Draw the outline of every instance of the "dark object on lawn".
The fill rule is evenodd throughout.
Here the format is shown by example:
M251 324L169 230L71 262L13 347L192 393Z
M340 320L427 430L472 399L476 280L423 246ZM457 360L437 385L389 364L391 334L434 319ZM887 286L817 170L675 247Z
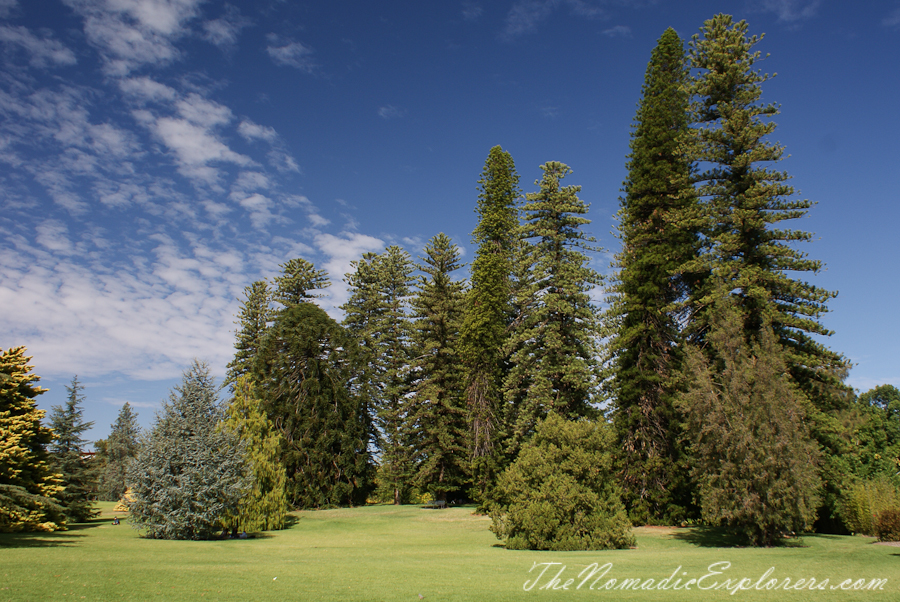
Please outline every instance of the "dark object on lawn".
M120 523L119 517L117 516L113 518L112 524L115 525L119 525Z
M424 507L428 509L446 509L447 505L446 501L442 500L434 500L432 503L425 506Z

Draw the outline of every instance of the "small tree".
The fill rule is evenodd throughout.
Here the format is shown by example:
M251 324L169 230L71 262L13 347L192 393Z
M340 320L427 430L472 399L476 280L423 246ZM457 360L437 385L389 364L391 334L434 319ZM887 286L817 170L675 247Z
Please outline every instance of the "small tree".
M128 465L138 454L140 428L137 422L137 416L127 401L120 410L116 420L111 427L110 436L98 447L98 451L103 453L104 459L104 465L101 477L99 498L108 501L117 501L122 498L127 488L126 479Z
M93 422L82 422L83 408L80 407L85 397L80 392L84 389L75 376L67 389L69 396L64 407L53 406L51 416L51 427L56 437L50 446L53 469L61 475L64 488L57 497L66 509L66 515L71 522L85 522L99 514L99 510L94 510L91 498L96 486L98 475L90 460L85 459L82 454L82 447L86 442L80 435L93 426Z
M245 464L249 466L252 479L252 488L247 496L243 499L236 512L228 517L226 521L233 530L253 531L282 529L289 509L285 492L286 480L285 468L280 462L279 453L284 442L263 411L257 392L249 376L239 376L234 385L234 397L228 406L222 427L235 433L244 444Z
M820 461L818 446L810 439L804 408L805 401L788 375L783 351L770 328L764 327L757 341L749 344L744 341L742 317L733 302L723 301L717 312L709 337L713 362L708 361L698 349L689 347L686 356L687 392L677 401L686 418L686 429L693 457L693 476L697 481L703 519L743 535L754 545L773 545L786 531L801 532L811 527L818 506L821 483L818 473Z
M127 473L134 499L129 505L133 527L146 529L147 537L155 539L211 539L227 515L235 513L250 486L245 473L243 445L233 433L217 428L223 416L216 399L217 389L206 364L195 360L162 409L153 428L145 438L138 454Z
M499 539L505 539L507 549L561 550L587 550L623 548L633 546L635 542L613 472L611 451L614 440L613 431L604 423L584 420L568 421L551 412L544 421L539 422L533 438L525 444L515 462L502 474L495 491L497 501L492 511L492 530Z
M31 374L30 357L25 356L25 347L20 346L0 352L0 532L35 531L53 531L65 527L63 509L55 499L62 489L59 476L51 470L47 446L53 439L52 430L40 424L45 412L36 408L34 398L46 391L35 384L41 377Z

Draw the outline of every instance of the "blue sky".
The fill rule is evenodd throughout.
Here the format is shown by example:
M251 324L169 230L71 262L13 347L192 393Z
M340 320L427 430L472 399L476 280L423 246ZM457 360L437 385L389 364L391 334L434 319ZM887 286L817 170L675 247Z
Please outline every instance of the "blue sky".
M0 347L25 345L48 393L37 400L43 409L64 402L66 385L76 373L86 388L86 418L97 423L89 438L104 437L124 401L134 404L145 426L193 357L206 359L220 378L233 350L233 322L244 285L278 273L278 264L299 255L330 271L333 284L322 304L336 317L347 293L341 279L359 255L397 243L417 257L427 239L441 231L451 236L470 260L477 178L490 148L499 144L513 155L525 192L534 190L541 163L557 159L574 169L566 183L582 185L581 198L591 205L589 230L608 251L595 257L595 267L606 274L618 244L613 232L631 126L650 51L669 25L686 40L719 11L748 21L752 33L764 33L762 70L779 74L764 86L764 100L781 104L775 135L790 156L781 162L801 197L818 203L795 227L817 234L802 250L827 264L810 282L839 292L823 322L836 333L825 342L854 361L849 383L862 391L881 383L900 385L897 246L900 115L900 1L743 0L732 2L656 0L508 0L497 2L204 2L196 0L0 0Z

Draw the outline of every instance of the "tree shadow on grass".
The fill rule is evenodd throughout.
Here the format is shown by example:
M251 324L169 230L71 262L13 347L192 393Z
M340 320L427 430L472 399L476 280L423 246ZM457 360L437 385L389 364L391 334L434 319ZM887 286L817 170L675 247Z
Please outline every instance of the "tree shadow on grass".
M700 547L728 548L739 547L747 547L747 542L745 538L717 527L703 526L698 526L678 530L673 534L673 538Z
M48 533L44 532L14 533L4 534L0 534L0 549L13 548L69 547L75 547L80 545L80 538L86 537L86 535L75 533L71 530Z

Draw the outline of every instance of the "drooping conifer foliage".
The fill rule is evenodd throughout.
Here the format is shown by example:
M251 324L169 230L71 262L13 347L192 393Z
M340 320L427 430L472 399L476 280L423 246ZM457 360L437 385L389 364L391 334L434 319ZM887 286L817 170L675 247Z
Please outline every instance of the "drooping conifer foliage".
M93 426L93 422L83 422L83 404L84 399L83 388L76 375L67 389L69 396L64 406L53 406L50 421L55 437L49 448L53 470L61 476L61 484L65 488L56 496L64 507L68 522L82 523L99 514L99 510L94 510L92 501L97 485L98 474L91 461L82 454L86 441L80 436Z
M36 384L40 377L32 373L31 357L25 357L25 347L15 347L0 352L0 532L37 531L53 531L65 527L64 511L56 499L62 489L59 475L52 471L47 447L54 437L51 429L40 424L46 412L37 409L34 398L47 391Z
M678 402L686 417L686 431L692 457L692 475L696 479L703 518L711 524L723 525L744 536L753 545L772 545L787 532L803 532L810 528L816 516L821 485L819 474L820 456L818 446L810 437L805 410L806 401L787 373L784 350L766 323L750 344L743 337L744 316L734 299L726 298L717 302L707 339L713 360L708 360L697 348L689 348L685 368L688 380L686 391Z
M217 387L207 365L195 360L164 404L152 429L145 438L135 459L129 465L128 482L134 499L129 503L130 520L135 528L143 529L146 536L153 539L212 539L223 527L224 518L235 513L250 487L245 468L243 447L238 437L229 431L219 428L223 413L217 399Z
M415 452L416 469L414 483L422 490L429 492L434 499L446 501L453 494L463 496L468 474L468 464L466 408L458 347L458 331L464 307L464 283L453 280L454 272L461 268L459 250L444 233L433 237L426 247L420 270L425 274L420 278L418 290L412 301L415 332L414 336L416 355L412 365L413 391L409 404L407 425Z
M286 515L289 510L286 495L286 474L280 456L283 445L280 435L265 415L259 395L248 374L238 378L234 385L234 396L228 404L221 427L234 433L243 442L244 464L251 481L251 487L236 510L224 519L225 527L233 531L249 532L275 530L284 528Z
M318 307L309 303L300 303L281 312L269 329L259 352L252 377L269 419L284 440L281 460L286 470L288 503L295 507L312 508L364 503L372 485L373 467L368 447L370 422L365 413L368 392L366 356L349 333Z
M518 243L518 200L521 195L518 185L519 178L511 155L495 145L490 151L478 183L480 191L476 208L479 220L473 234L473 243L478 246L470 274L470 289L466 297L466 308L460 332L460 354L466 373L465 389L470 428L470 448L473 470L473 496L484 502L498 467L499 442L504 436L502 416L502 386L505 370L503 349L511 316L511 277L514 253Z
M690 160L682 150L688 131L687 65L682 41L671 27L659 39L647 68L641 99L632 128L627 178L618 216L622 249L616 258L617 276L612 287L613 297L604 328L612 334L609 345L613 374L609 386L614 403L613 419L621 448L619 464L632 517L640 522L655 521L671 522L680 519L689 500L685 469L678 445L678 418L673 406L674 377L679 371L680 322L686 317L679 304L689 297L694 276L686 270L699 253L701 225L695 192L690 180Z
M526 218L520 236L530 243L525 260L530 268L529 285L518 291L517 307L521 308L522 315L516 317L507 345L515 349L509 360L511 367L504 383L504 391L511 420L510 446L512 458L525 440L532 436L536 423L552 411L568 420L589 415L597 381L597 342L599 326L590 293L601 284L601 276L590 267L587 252L597 251L593 239L582 231L591 221L585 217L589 207L577 197L581 186L563 186L561 182L572 170L560 162L549 162L541 167L545 175L535 183L541 188L539 192L527 194L522 211Z
M782 222L803 217L812 203L791 198L796 191L787 183L789 174L769 167L782 159L784 148L770 139L777 125L769 119L778 114L778 105L762 102L762 86L770 77L754 68L761 54L752 49L763 37L748 35L746 21L734 22L730 15L719 14L707 21L690 43L690 61L695 73L691 83L693 128L692 159L709 167L697 175L698 192L705 204L709 250L701 259L709 275L694 297L695 318L690 329L700 335L710 324L710 312L721 281L738 300L746 337L753 338L767 322L788 354L788 367L794 380L820 410L840 407L844 388L837 377L846 361L812 337L831 334L817 319L827 311L827 301L837 295L791 276L818 272L823 265L795 248L796 243L810 241L810 233L784 228Z

